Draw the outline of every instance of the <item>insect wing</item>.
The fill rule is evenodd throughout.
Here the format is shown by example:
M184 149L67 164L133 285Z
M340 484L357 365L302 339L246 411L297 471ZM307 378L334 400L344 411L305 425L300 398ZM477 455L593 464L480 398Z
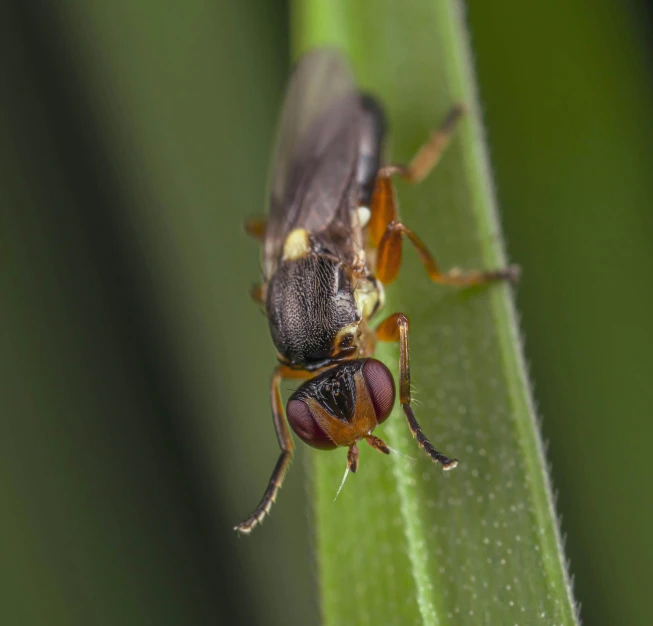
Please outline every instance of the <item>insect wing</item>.
M335 226L341 231L349 229L358 193L356 174L362 113L361 99L348 64L336 50L320 49L303 56L291 77L284 104L272 164L269 186L269 212L264 247L264 273L268 279L277 267L287 234L296 228L304 228L315 235Z

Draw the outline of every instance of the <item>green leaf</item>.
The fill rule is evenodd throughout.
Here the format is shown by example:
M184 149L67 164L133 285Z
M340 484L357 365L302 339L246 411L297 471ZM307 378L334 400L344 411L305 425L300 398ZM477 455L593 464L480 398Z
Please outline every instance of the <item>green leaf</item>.
M345 464L346 450L314 454L315 504L323 615L327 624L577 624L577 620L555 516L546 465L521 348L511 287L502 285L460 291L431 284L413 252L407 246L399 280L387 289L386 313L403 310L411 319L411 365L417 418L437 448L461 461L458 469L445 474L416 447L399 409L377 432L394 448L416 460L397 455L386 458L367 448L361 449L360 471L349 479L338 499L333 501ZM417 188L397 183L402 218L432 249L442 267L493 268L506 265L476 94L472 63L461 4L453 0L396 1L296 0L293 6L294 51L297 55L314 45L339 45L350 57L362 87L378 95L385 105L391 128L389 151L394 162L406 162L454 103L462 101L470 111L436 171ZM397 346L382 345L376 353L397 373Z

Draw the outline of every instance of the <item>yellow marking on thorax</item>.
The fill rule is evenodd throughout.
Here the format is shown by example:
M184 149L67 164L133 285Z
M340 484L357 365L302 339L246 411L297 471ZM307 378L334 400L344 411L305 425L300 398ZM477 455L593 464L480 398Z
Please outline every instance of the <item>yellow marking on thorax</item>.
M359 282L354 292L354 296L358 312L364 320L369 319L373 314L383 306L384 296L383 290L381 284L366 279Z
M296 260L306 257L311 251L311 246L310 237L308 231L302 228L298 228L291 231L286 238L284 243L282 260Z
M335 356L339 350L341 341L347 334L351 334L353 338L351 345L356 345L357 333L360 322L355 322L340 329L337 333L334 339L333 343L334 351Z

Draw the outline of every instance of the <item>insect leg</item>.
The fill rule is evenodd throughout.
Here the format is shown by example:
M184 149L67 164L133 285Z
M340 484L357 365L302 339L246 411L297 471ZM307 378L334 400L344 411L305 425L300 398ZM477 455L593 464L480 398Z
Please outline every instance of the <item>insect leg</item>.
M272 473L266 490L259 504L253 512L247 519L236 526L235 530L245 534L250 533L263 519L268 513L283 482L284 477L292 459L294 446L285 415L281 397L280 384L283 377L282 368L275 368L271 381L271 402L274 426L281 451L281 453Z
M458 122L464 113L464 106L460 102L452 107L440 127L431 133L429 140L421 147L408 165L392 165L387 168L389 172L385 175L398 174L408 182L417 183L424 179L437 164L443 152L450 142Z
M431 280L438 283L459 286L477 285L496 280L514 280L518 278L519 271L516 265L500 270L463 272L456 269L446 273L440 271L437 262L426 246L415 233L399 221L394 188L391 178L396 173L411 182L420 182L437 163L443 150L449 142L456 124L463 111L462 105L453 108L438 131L434 132L428 142L421 148L408 166L400 165L392 165L381 168L378 172L370 208L371 212L369 231L372 245L378 248L376 267L376 276L384 285L394 281L401 265L402 257L402 237L406 235L416 249Z
M381 168L377 176L370 204L371 215L368 225L368 230L371 243L374 248L378 248L386 230L389 224L397 219L397 206L394 188L390 175L383 174L385 168Z
M463 271L456 269L446 272L441 272L435 259L426 246L416 234L402 223L393 220L387 227L379 246L377 258L376 276L382 283L387 284L394 281L400 268L402 257L402 238L404 234L414 246L431 280L437 283L456 286L463 286L478 285L497 280L507 280L516 281L519 275L519 267L511 266L499 270L479 271Z
M266 232L267 220L264 218L247 218L244 223L244 228L246 233L258 241L263 241Z
M402 313L395 313L383 321L377 328L376 332L378 340L399 342L400 354L400 375L399 380L400 402L410 429L418 444L432 460L439 463L446 470L455 468L458 462L454 459L450 459L435 448L425 435L416 419L411 406L410 381L410 366L408 336L408 318Z
M395 173L410 182L420 182L434 168L445 148L450 142L457 123L465 111L462 104L457 104L451 110L438 130L433 132L428 140L418 151L408 166L396 164L383 167L378 171L370 205L371 213L369 228L372 245L378 247L388 225L397 218L393 186L390 179Z
M263 290L261 284L256 284L251 287L250 292L251 297L254 302L260 305L264 305Z

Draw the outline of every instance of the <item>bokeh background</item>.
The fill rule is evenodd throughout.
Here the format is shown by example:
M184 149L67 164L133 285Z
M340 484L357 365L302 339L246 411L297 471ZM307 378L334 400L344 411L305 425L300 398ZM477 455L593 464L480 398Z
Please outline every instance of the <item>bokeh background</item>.
M319 617L304 464L311 453L303 449L265 531L239 540L230 529L256 501L277 454L265 389L274 359L264 319L247 294L259 271L258 249L241 232L243 217L262 212L268 156L289 62L289 8L284 2L215 0L28 3L10 0L0 6L0 391L0 624L149 624L318 624ZM509 253L525 270L517 298L572 571L585 624L650 624L653 563L652 437L653 433L653 45L650 8L641 0L557 0L524 4L515 0L468 0L468 14L493 165Z

